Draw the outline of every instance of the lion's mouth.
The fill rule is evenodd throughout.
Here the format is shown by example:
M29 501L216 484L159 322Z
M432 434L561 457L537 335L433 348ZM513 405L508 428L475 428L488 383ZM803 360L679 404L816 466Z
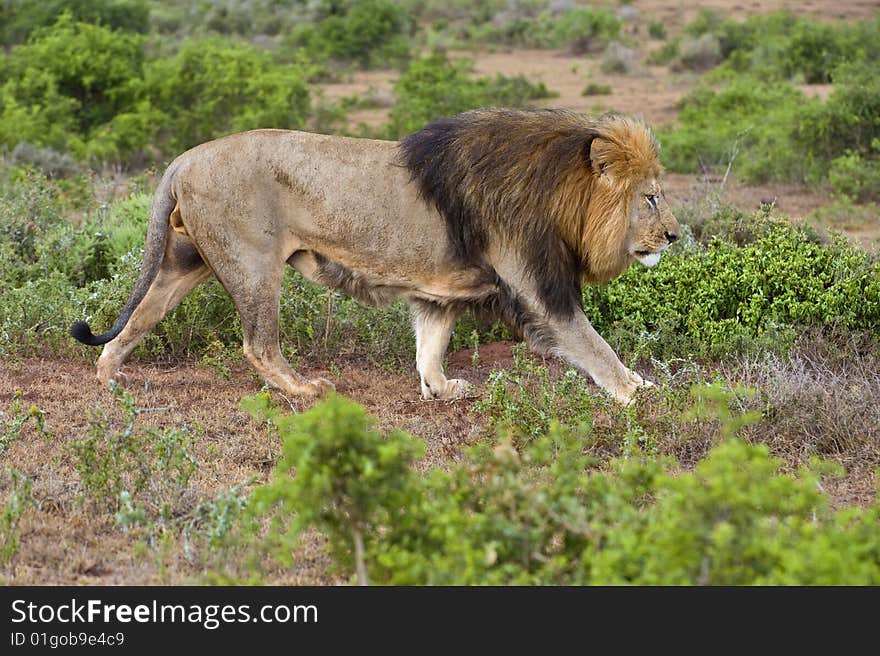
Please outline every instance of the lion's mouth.
M648 267L653 267L659 262L663 248L661 250L654 252L643 250L637 250L633 252L633 257L645 266Z

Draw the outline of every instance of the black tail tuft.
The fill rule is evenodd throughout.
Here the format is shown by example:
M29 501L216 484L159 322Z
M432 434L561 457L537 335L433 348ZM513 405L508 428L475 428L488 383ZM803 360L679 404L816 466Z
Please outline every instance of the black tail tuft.
M102 339L103 336L94 336L87 322L83 321L77 321L71 326L70 333L71 336L80 342L90 346L96 346L106 343L110 339Z

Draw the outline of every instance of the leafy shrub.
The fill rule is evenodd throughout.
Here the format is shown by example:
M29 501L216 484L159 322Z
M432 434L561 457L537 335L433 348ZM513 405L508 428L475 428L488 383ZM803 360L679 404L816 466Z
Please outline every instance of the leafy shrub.
M739 246L716 238L705 248L696 244L684 245L665 256L662 264L650 270L635 266L607 285L584 288L584 307L597 330L623 349L643 352L645 348L659 359L677 355L718 355L771 347L786 349L791 339L780 340L789 327L801 324L834 325L876 333L880 320L880 265L860 249L839 238L826 246L816 242L802 229L781 221L763 218L760 214L748 221L752 241Z
M581 94L582 96L604 95L612 94L612 88L610 84L590 82L584 89Z
M694 172L707 169L725 169L731 162L734 170L747 180L762 181L771 179L801 181L810 180L816 175L811 161L792 145L792 133L800 115L813 102L790 85L765 83L745 77L737 77L719 90L700 85L684 99L677 128L657 130L664 148L662 157L671 170L683 172Z
M808 83L827 83L835 80L835 71L842 63L875 62L880 51L877 44L880 33L880 22L863 21L850 24L835 24L798 17L786 11L767 14L756 14L741 22L730 19L722 19L719 15L704 11L687 29L692 36L702 38L710 34L718 40L724 65L719 73L723 75L730 71L745 72L767 79L784 80L799 78Z
M4 83L0 90L0 143L11 147L22 141L69 151L81 158L127 154L144 148L152 136L147 120L133 120L132 112L142 96L143 65L142 38L134 34L115 32L108 28L74 21L69 14L63 14L54 25L36 30L28 43L14 48L3 64ZM97 154L93 149L92 139L102 140ZM149 115L149 107L137 106L137 112Z
M228 133L262 127L299 128L304 125L309 109L309 93L302 72L297 66L274 64L268 54L250 45L213 38L187 41L173 57L157 59L149 65L147 86L152 105L162 110L163 117L159 140L176 152Z
M869 198L880 194L880 186L870 182L871 176L870 169L877 166L880 159L880 123L877 119L880 114L880 82L870 66L863 64L854 64L837 69L837 83L833 92L826 102L805 104L796 124L793 129L793 147L799 150L806 159L818 168L827 168L832 160L850 154L858 155L865 161L867 185L858 191Z
M396 3L386 0L358 0L338 4L339 10L314 23L305 23L293 31L286 41L293 46L302 46L312 58L319 60L332 59L356 62L362 67L371 67L404 60L409 57L409 44L407 38L412 24L405 10Z
M470 109L489 106L521 106L530 100L549 97L550 93L543 83L533 84L522 76L510 78L499 75L494 78L471 79L468 74L470 62L463 59L452 62L443 55L436 54L428 57L412 61L395 86L396 103L391 112L387 133L388 138L398 138L421 128L432 120L451 115Z
M576 54L601 49L620 34L621 22L611 10L578 7L556 14L546 10L534 16L534 12L509 12L497 15L493 22L468 26L462 35L466 41L487 44L499 44L516 47L569 48Z
M661 40L665 40L667 37L667 33L665 25L662 21L653 20L649 23L648 30L649 36L654 39Z
M830 170L834 170L835 186L862 199L876 198L880 192L874 172L880 159L880 126L876 119L880 112L880 83L867 64L855 64L838 69L836 89L825 103L806 97L791 85L740 76L732 78L720 90L701 85L684 99L677 128L657 130L664 147L663 159L671 169L687 173L708 168L724 168L729 164L745 179L753 181L780 180L815 183L828 180Z
M827 465L794 475L780 473L781 462L769 457L766 447L748 445L730 436L691 472L677 473L674 462L638 457L615 460L599 471L583 453L581 440L555 425L520 451L503 438L497 445L476 447L463 464L421 475L410 467L422 451L420 442L403 433L381 436L359 406L335 396L299 417L280 416L266 406L285 444L285 457L272 483L255 491L251 517L270 526L266 536L276 547L275 556L286 562L298 534L309 525L327 530L336 560L350 572L354 562L360 581L387 584L678 584L727 585L760 584L875 584L880 581L880 543L876 529L880 516L880 506L831 512L818 484L818 471L833 471ZM732 415L719 415L729 436L744 422ZM298 476L288 476L294 465Z
M282 415L265 394L243 400L242 406L256 417L270 419L284 437L283 460L277 465L272 482L257 489L252 497L256 512L260 514L277 505L283 515L297 514L293 526L289 528L274 523L267 540L279 542L282 556L288 556L285 547L290 536L312 523L328 532L335 555L347 561L356 563L360 583L367 583L364 556L364 539L375 538L380 518L399 507L411 476L409 465L424 453L424 446L400 431L383 436L374 430L375 421L367 416L363 408L333 393L318 406L300 415Z
M38 2L30 2L26 0L11 0L0 5L0 41L6 46L24 42L36 29L54 24L60 15L66 13L79 22L103 25L111 29L142 33L148 31L150 9L146 0L42 0Z
M828 174L830 184L836 193L847 200L852 201L864 202L880 200L880 158L866 161L859 154L849 151L845 154L832 160ZM878 152L880 150L880 140L876 140Z
M116 429L108 415L99 409L92 418L87 437L70 445L85 496L99 506L123 513L123 519L130 523L136 518L159 517L169 519L180 510L179 505L198 466L192 452L193 444L191 431L185 427L160 430L138 427L138 416L145 411L136 406L133 397L115 383L111 388L114 400L123 413L121 429Z

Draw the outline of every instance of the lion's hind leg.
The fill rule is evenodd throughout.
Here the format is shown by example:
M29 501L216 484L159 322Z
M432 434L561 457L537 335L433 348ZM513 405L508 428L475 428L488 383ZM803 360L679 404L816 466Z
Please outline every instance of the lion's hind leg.
M455 309L421 301L412 302L417 349L417 367L420 375L422 396L426 399L455 399L470 396L473 388L468 382L460 379L447 379L443 371L442 362L458 313Z
M143 337L195 287L210 276L210 270L205 264L191 240L175 232L170 232L164 256L159 271L144 297L133 312L126 325L119 335L105 345L97 363L97 378L104 383L114 380L120 383L125 383L125 376L118 370Z
M246 358L264 380L285 394L302 397L314 397L334 389L334 385L324 378L306 379L293 370L281 351L279 341L279 307L281 282L284 264L282 259L276 265L268 262L265 253L247 255L243 246L233 259L228 255L212 258L211 253L206 254L218 277L230 295L241 317L243 337L243 348Z

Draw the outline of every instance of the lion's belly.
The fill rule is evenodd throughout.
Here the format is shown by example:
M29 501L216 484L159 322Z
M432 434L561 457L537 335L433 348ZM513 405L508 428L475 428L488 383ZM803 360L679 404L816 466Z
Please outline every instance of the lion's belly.
M333 288L340 289L359 301L373 305L385 305L399 298L428 301L443 304L454 302L478 302L497 292L497 288L484 272L466 268L453 268L433 273L425 271L424 266L406 271L398 261L384 270L377 270L378 261L363 269L353 268L318 251L302 250L295 252L287 262L312 282Z

